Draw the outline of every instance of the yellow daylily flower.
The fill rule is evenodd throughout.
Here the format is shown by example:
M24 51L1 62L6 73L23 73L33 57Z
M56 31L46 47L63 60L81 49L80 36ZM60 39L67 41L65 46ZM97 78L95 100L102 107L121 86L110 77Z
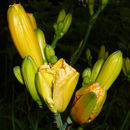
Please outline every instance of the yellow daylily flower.
M69 65L62 59L61 59L57 61L57 62L52 68L48 65L42 65L39 69L39 70L36 75L35 79L36 85L37 91L38 89L39 94L44 101L45 101L49 108L53 113L57 113L62 112L66 109L67 105L68 105L74 91L77 83L78 82L79 74L76 70Z
M31 56L35 61L37 65L37 66L41 66L43 64L43 60L39 45L38 41L35 34L34 29L33 29L30 21L24 9L21 4L12 4L14 5L10 5L7 13L7 17L9 29L14 43L18 51L22 58L24 58L26 56Z

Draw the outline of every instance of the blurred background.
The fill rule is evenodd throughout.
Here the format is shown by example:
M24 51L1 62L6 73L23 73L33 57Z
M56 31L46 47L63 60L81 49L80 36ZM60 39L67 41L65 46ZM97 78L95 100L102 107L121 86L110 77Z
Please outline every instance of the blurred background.
M17 1L9 0L3 0L0 4L0 66L1 70L0 75L0 130L56 130L56 125L54 121L53 115L45 105L43 108L38 108L37 104L32 100L25 87L18 82L15 78L13 74L13 66L20 65L22 60L19 55L14 46L8 29L7 18L7 10L10 4L16 3L21 3L27 12L33 13L36 19L38 27L42 29L45 35L47 44L51 44L54 34L53 24L56 22L57 16L60 10L63 8L68 12L71 12L73 17L72 25L67 33L59 42L56 49L56 55L60 58L64 58L69 64L71 56L78 46L81 40L83 39L88 26L89 16L88 6L81 0L21 0ZM108 4L104 11L101 13L94 26L86 46L90 48L92 53L93 59L93 63L97 60L97 56L99 48L103 43L105 46L107 51L111 53L117 50L121 50L124 57L130 57L130 0L109 0ZM112 86L108 92L107 99L101 112L98 116L93 122L89 124L85 124L81 125L84 130L125 130L130 129L130 83L121 71L119 76ZM84 51L81 56L77 62L74 67L81 73L88 65L85 60ZM70 108L72 104L72 100L68 108L62 115L63 121L65 120L69 114ZM74 130L78 130L81 124L74 122L70 129ZM80 78L77 89L81 87L82 79ZM94 6L97 8L97 5Z

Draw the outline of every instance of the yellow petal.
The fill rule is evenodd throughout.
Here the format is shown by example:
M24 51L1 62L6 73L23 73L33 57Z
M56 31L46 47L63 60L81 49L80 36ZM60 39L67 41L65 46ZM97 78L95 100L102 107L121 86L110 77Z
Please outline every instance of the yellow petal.
M36 21L34 15L31 13L27 13L27 15L31 23L34 30L38 28L37 27Z
M56 68L55 70L59 67L60 67L56 72L55 80L53 88L53 97L55 108L59 112L63 112L66 108L69 103L70 100L77 84L79 76L79 73L74 69L66 63L65 62L62 58L58 63L57 62L58 67L54 66Z
M43 60L39 45L33 29L31 24L22 5L18 4L14 4L9 7L7 14L8 23L10 32L15 45L22 58L24 58L26 56L31 56L35 61L38 67L39 66L43 64Z
M52 92L51 88L52 90L51 85L50 87L46 79L44 78L43 77L42 73L41 72L37 72L36 75L35 79L36 85L36 89L37 87L38 92L41 97L45 102L50 110L55 113L57 112L54 108L54 103L52 99ZM50 84L52 82L50 79Z

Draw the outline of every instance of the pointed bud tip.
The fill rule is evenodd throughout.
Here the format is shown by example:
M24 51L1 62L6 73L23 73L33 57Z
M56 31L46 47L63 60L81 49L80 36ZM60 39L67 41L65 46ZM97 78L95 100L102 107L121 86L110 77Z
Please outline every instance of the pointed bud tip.
M117 51L116 52L116 53L122 56L122 52L119 50Z

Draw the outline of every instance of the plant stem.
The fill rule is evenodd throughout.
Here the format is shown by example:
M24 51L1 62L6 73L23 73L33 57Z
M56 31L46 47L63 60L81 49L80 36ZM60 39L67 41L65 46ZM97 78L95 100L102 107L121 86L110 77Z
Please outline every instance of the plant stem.
M127 114L123 123L120 130L124 130L124 128L130 115L130 109Z
M73 67L74 65L77 61L82 53L86 45L86 43L88 39L93 26L96 21L96 20L101 12L103 11L102 7L99 7L99 8L95 14L93 15L89 21L88 29L87 29L83 42L81 47L80 48L78 54L77 52L77 56L76 54L74 59L73 57L73 61L72 59L71 64Z
M51 45L54 49L55 48L57 43L60 38L59 35L56 35L53 40Z
M59 129L60 130L65 130L65 129L67 125L65 127L63 124L60 113L58 113L54 115L55 117L56 122Z
M72 66L76 63L83 51L86 45L86 43L90 34L92 27L93 26L89 24L88 28L85 35L81 48L80 47L78 54L77 52L77 56L75 56L75 57L71 63Z

